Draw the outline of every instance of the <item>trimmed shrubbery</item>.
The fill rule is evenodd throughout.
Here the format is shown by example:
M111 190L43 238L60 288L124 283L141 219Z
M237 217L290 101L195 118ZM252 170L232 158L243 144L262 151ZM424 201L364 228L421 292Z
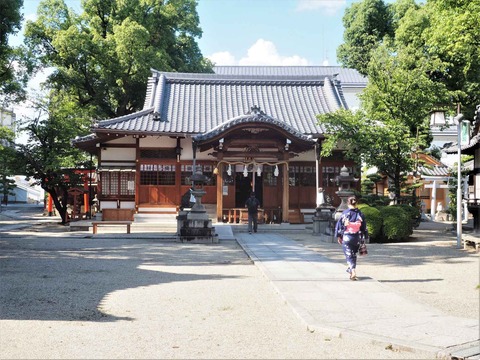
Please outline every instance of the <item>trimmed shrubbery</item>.
M380 242L405 240L413 233L413 229L411 219L409 215L402 207L395 205L393 206L386 206L379 209L381 213L383 218L383 222L382 233L383 237Z
M421 213L419 208L407 204L404 204L400 205L396 205L402 208L410 217L412 223L412 227L415 228L419 226L421 218Z
M359 208L365 215L371 242L380 242L399 241L406 240L413 233L414 221L417 216L417 209L408 205L402 205L382 206L377 208L360 203Z
M382 232L383 220L382 216L380 212L377 208L364 204L360 204L358 207L366 217L368 231L369 233L370 241L374 241L382 236Z

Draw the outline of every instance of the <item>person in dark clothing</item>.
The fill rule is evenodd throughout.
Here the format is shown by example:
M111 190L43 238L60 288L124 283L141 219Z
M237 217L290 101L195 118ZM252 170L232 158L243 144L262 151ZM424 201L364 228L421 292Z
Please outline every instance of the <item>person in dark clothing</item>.
M195 198L192 193L193 189L194 188L190 188L187 192L185 192L181 199L181 201L180 210L184 210L186 208L192 208L195 203Z
M368 231L365 216L357 207L357 199L354 197L349 197L347 200L348 209L344 210L336 224L335 231L335 236L339 244L341 244L346 260L348 266L347 271L350 275L350 280L357 280L356 271L357 254L361 243L368 239Z
M255 233L257 232L258 222L258 208L260 204L259 200L255 197L255 193L251 192L250 196L247 200L245 204L245 206L248 210L248 230L251 235L252 231L252 226Z

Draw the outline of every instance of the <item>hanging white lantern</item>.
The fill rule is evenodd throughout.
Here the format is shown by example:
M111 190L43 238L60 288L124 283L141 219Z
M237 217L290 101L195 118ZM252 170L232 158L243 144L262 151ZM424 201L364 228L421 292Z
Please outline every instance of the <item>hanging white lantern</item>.
M278 165L275 165L274 175L276 178L279 174L279 172Z
M248 172L247 167L248 166L244 165L244 169L243 173L244 177L247 177L248 176Z
M257 176L260 177L261 175L262 170L260 166L261 165L257 165Z
M229 164L227 171L228 176L231 176L232 175L232 171L231 164Z

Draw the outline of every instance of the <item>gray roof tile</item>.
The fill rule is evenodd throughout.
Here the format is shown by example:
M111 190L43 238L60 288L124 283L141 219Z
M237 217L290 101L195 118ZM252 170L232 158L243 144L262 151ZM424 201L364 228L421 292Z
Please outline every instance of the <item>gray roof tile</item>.
M214 70L216 74L233 76L237 77L242 76L258 76L262 77L266 76L273 77L288 77L309 78L331 76L338 74L338 79L345 85L364 87L367 82L367 78L363 76L357 71L353 69L344 68L339 66L216 66Z
M152 69L152 75L148 80L148 86L143 110L129 115L98 122L95 127L96 131L116 131L136 133L187 134L194 135L207 132L234 118L247 114L253 106L257 106L270 116L303 134L317 136L322 134L323 130L317 123L317 115L334 111L341 108L348 108L342 90L343 82L339 79L344 79L354 85L365 86L365 79L354 70L337 67L215 67L215 74L199 74L160 72Z
M480 133L471 138L469 144L463 145L461 145L461 151L468 150L472 149L472 151L476 145L477 147L480 143ZM458 144L455 144L443 150L445 152L450 154L459 152L458 151Z
M449 168L445 165L438 165L436 166L419 166L419 172L420 172L422 176L438 176L442 177L449 176L450 172Z

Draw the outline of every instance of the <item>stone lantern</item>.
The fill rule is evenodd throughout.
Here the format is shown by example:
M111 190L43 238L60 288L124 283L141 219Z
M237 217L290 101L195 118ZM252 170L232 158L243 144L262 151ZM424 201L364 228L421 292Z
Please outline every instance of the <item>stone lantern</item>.
M218 237L215 233L215 229L212 225L212 221L208 216L205 207L202 203L201 199L207 193L204 189L204 184L208 181L208 177L200 173L196 173L191 176L193 190L191 192L195 198L195 202L190 211L180 211L177 217L177 234L179 241L183 242L206 243L218 243Z
M349 173L347 167L344 165L340 170L340 174L334 178L335 182L338 187L338 191L335 193L341 198L341 203L336 210L335 216L335 220L338 220L342 212L348 208L347 201L348 197L356 195L355 194L353 186L359 180Z
M335 208L325 201L323 189L319 188L318 192L320 200L313 217L313 235L319 236L321 241L326 242L333 242L333 233L332 229L333 221L334 220L333 215L335 211Z

